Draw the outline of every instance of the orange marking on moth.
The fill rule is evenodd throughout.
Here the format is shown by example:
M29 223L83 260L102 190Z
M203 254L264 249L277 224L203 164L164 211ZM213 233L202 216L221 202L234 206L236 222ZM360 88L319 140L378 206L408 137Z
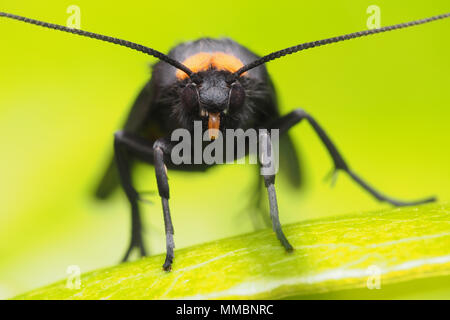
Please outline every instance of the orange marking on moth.
M211 64L211 53L201 52L186 58L182 63L187 67L193 72L195 73L209 69L209 68ZM178 69L176 75L178 79L182 80L188 77L188 75L183 71Z
M222 70L229 71L233 73L239 70L240 68L244 66L240 59L237 58L231 55L221 52L217 52L212 55L211 62L212 66L218 69L218 70Z
M235 72L244 66L241 60L232 55L222 52L214 52L210 53L206 52L200 52L196 54L189 57L182 62L183 64L195 73L213 68L224 71ZM181 70L177 70L176 77L180 80L186 79L188 76L185 72ZM248 74L246 72L241 75Z

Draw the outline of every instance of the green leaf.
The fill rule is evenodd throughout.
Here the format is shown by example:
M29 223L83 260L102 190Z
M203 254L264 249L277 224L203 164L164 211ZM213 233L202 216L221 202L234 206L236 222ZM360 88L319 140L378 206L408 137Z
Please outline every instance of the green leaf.
M427 297L423 291L438 291L430 297L448 298L450 293L450 204L433 204L417 207L410 207L303 222L284 226L285 233L295 248L294 253L286 253L270 229L177 250L172 272L162 271L164 255L159 255L81 275L81 289L67 289L65 280L20 296L16 299L182 299L191 298L222 299L322 298L338 297L357 298L376 297L380 298ZM376 288L379 280L380 290L369 290L367 286Z

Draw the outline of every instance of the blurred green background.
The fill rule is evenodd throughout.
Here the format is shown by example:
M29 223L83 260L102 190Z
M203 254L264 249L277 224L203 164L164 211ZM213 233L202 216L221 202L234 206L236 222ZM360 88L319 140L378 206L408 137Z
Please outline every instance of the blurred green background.
M112 153L113 132L119 128L134 98L151 73L149 66L155 59L128 49L0 18L1 55L0 67L0 298L6 298L65 277L68 265L79 265L82 272L118 263L129 241L129 209L124 195L119 191L107 202L97 202L90 195ZM311 50L270 63L268 67L278 90L282 114L301 106L314 115L330 134L352 167L376 187L395 197L408 200L436 194L442 202L450 200L450 93L448 76L450 72L450 21L440 22ZM66 8L74 4L81 7L81 29L119 37L154 47L164 53L179 42L206 36L232 38L260 54L303 42L366 29L367 7L373 4L380 6L382 26L426 17L450 11L449 0L423 1L352 0L334 1L175 1L167 2L145 1L11 1L1 0L0 10L65 25L68 16ZM238 165L217 167L205 175L170 172L172 213L177 248L251 231L253 226L245 208L248 203L247 196L255 177L253 168ZM301 191L291 190L281 177L277 180L281 221L285 223L386 207L371 198L341 173L334 189L322 179L333 165L313 131L305 124L293 128L292 134L300 150L306 183ZM143 205L146 243L153 254L164 251L163 223L159 199L155 197L155 205ZM154 190L156 185L152 167L141 166L138 180L139 190Z

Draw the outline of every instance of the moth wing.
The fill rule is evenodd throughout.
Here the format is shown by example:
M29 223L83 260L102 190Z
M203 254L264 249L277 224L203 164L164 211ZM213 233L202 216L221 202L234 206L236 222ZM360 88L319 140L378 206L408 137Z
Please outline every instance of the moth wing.
M123 126L123 130L134 133L139 133L143 128L147 122L151 113L154 108L153 99L154 95L154 91L151 80L147 82L147 83L138 95L133 105ZM119 176L114 157L112 157L95 191L95 196L100 199L107 199L119 185Z

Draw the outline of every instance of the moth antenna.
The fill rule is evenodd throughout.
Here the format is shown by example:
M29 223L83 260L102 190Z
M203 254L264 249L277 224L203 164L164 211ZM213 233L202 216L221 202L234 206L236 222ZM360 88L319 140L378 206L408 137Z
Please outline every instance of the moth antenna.
M304 43L274 52L264 56L242 67L233 74L235 79L245 72L260 65L287 55L295 53L303 50L351 39L380 33L409 27L426 23L450 17L450 13L443 14L419 20L393 25L375 29L361 31L339 36L311 42Z
M56 24L41 21L20 16L4 12L0 12L0 17L4 17L47 28L71 33L115 44L130 48L144 53L157 58L162 61L163 61L184 72L190 77L193 73L190 69L183 64L158 51L148 47L132 42L116 38L95 33L81 30L75 28L71 28Z

